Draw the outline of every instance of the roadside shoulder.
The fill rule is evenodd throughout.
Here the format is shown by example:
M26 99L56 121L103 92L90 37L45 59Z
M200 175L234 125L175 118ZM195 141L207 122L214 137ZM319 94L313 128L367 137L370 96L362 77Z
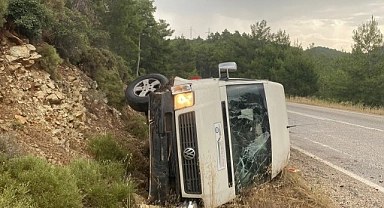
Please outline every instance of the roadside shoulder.
M330 197L336 206L346 208L354 208L358 207L367 208L377 208L384 207L384 194L381 192L343 173L338 171L331 167L313 158L308 156L293 148L291 148L291 154L290 165L301 171L304 179L313 186L323 188L325 193L329 194Z

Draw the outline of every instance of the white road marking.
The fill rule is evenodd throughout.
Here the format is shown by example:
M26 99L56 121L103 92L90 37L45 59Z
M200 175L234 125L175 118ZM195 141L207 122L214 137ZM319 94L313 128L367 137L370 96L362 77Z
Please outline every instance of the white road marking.
M320 158L296 146L292 145L291 146L292 148L297 150L306 155L323 163L335 169L336 170L341 172L363 183L383 193L384 193L384 187L381 186L372 182L353 173L330 162Z
M313 143L324 147L332 150L339 153L347 155L351 157L353 156L349 154L338 149L332 147L328 145L315 141L308 139L310 138L304 137L304 139Z
M307 114L301 113L294 111L287 110L287 112L299 115L316 119L321 120L335 122L343 124L352 126L366 129L371 130L382 132L384 132L384 130L382 129L375 128L363 126L362 125L354 124L342 121L332 119L316 116L311 115Z
M297 103L287 102L287 104L292 105L301 106L308 109L315 108L321 109L329 111L343 112L344 113L360 115L365 116L379 118L383 118L383 116L379 115L366 113L362 113L354 111L348 110L337 109L335 108L325 107L313 105L301 104Z

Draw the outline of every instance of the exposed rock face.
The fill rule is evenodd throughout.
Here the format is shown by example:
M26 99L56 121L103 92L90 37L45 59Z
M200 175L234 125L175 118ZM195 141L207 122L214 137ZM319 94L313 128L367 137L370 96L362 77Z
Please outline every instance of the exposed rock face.
M86 133L103 133L108 132L125 133L119 130L123 127L118 111L108 106L104 96L96 90L97 84L76 68L72 67L59 68L58 72L63 76L61 81L52 81L48 73L34 67L35 61L42 56L36 53L36 48L29 44L9 47L2 43L0 59L0 134L13 134L21 145L29 152L46 158L55 163L66 163L75 155L83 155L86 143L85 138Z
M41 57L42 56L35 52L36 50L36 49L33 45L29 44L25 44L27 45L12 46L9 50L9 55L7 54L5 55L6 61L11 62L18 60L25 60L26 62L37 59Z

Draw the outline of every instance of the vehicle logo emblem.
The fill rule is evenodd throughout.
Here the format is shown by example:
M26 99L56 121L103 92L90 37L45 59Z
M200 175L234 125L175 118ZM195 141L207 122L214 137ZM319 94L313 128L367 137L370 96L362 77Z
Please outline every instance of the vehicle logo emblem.
M186 160L191 160L195 158L195 150L192 148L187 148L183 151L183 155Z

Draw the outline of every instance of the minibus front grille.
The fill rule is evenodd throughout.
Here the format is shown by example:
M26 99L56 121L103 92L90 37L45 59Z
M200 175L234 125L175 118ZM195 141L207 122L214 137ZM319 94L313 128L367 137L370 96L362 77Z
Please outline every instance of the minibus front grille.
M201 180L199 164L198 144L197 139L197 132L196 125L195 112L190 112L179 115L179 126L180 146L182 161L182 165L184 185L184 189L185 193L192 194L201 194L202 192Z

